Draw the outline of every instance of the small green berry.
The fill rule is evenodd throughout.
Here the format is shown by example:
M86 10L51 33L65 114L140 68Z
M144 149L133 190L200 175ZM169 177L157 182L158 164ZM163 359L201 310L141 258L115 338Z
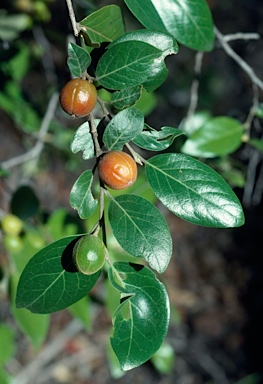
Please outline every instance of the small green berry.
M12 254L20 252L23 248L24 244L23 245L23 241L18 235L10 234L6 234L4 237L3 241L5 249Z
M81 273L88 275L93 274L100 270L105 262L106 250L105 246L101 239L95 236L91 235L87 235L80 238L75 245L73 251L73 260L76 267Z
M22 230L23 226L23 223L20 218L15 215L11 214L7 214L7 215L3 217L1 224L3 230L6 234L15 235L19 235Z

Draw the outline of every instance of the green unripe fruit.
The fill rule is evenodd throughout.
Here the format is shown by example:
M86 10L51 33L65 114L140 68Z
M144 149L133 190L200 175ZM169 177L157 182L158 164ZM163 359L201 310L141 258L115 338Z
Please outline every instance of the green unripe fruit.
M23 242L21 238L18 235L8 234L3 239L4 246L7 251L11 253L16 253L20 252L23 248Z
M100 270L105 262L106 250L105 246L101 239L95 236L91 235L87 235L80 238L75 245L73 251L73 260L76 267L81 273L88 275L93 274Z
M15 215L11 214L7 214L2 220L2 221L1 225L3 230L6 234L15 235L19 235L22 230L23 226L23 222L20 219L20 218Z

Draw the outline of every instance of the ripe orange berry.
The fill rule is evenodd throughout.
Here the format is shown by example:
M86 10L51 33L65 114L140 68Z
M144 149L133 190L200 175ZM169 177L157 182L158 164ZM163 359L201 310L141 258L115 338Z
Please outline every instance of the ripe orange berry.
M97 90L95 86L90 82L86 80L78 78L76 78L69 81L62 89L60 95L60 104L64 111L70 115L81 117L88 115L94 108L97 100Z
M116 190L120 190L125 189L129 187L136 181L137 175L137 167L136 163L132 157L126 153L121 151L112 151L103 156L98 165L99 175L101 179L106 185L112 189Z

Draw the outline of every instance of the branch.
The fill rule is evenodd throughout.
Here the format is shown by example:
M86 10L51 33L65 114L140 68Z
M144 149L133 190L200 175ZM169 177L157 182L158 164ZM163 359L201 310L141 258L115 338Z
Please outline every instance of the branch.
M68 341L79 333L83 328L83 326L78 320L74 319L68 324L52 342L45 347L41 353L14 378L13 384L26 384L31 383L32 378L36 378L39 374L39 371L46 365L50 362L61 352Z
M40 129L38 133L37 140L35 146L27 152L23 154L8 160L4 161L1 165L2 169L8 170L13 167L38 158L43 150L44 144L44 139L49 128L51 122L54 116L54 115L58 100L58 94L54 93L50 100L44 117L42 121Z
M263 83L257 76L252 68L236 53L228 43L225 38L223 34L215 27L214 28L215 34L223 49L224 49L228 56L230 56L233 60L237 62L237 63L246 73L254 84L256 84L263 92Z
M95 148L95 150L96 158L100 157L102 153L98 139L98 134L96 125L94 119L93 112L91 112L90 115L90 120L89 118L90 124L90 132L92 136L93 141Z
M79 31L78 24L76 21L75 15L73 7L72 2L71 0L66 0L67 5L69 13L69 15L71 22L74 34L77 37L79 35Z
M204 53L202 52L197 52L195 59L195 64L194 68L195 78L193 81L191 88L190 95L190 102L189 107L187 112L186 121L190 119L193 115L194 114L197 107L198 101L199 78L201 72L202 66L202 62Z
M260 35L256 33L247 33L237 32L239 33L225 35L224 38L225 41L227 42L237 40L256 40L260 39Z

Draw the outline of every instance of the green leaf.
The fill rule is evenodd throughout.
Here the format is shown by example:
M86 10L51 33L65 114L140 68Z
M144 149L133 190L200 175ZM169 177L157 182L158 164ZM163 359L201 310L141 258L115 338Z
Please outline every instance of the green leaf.
M0 324L0 338L1 342L0 347L0 366L9 360L14 355L15 351L15 346L14 331L8 326L4 324Z
M88 122L85 122L78 128L73 138L71 145L71 150L74 154L80 151L83 151L83 159L86 160L90 159L95 156L94 149L94 145L91 133L90 132L90 127Z
M140 99L136 102L135 107L140 110L144 115L146 117L150 115L156 107L158 103L158 97L152 92L148 93L144 88L142 91L142 93Z
M38 314L29 312L27 309L23 308L18 309L15 305L15 296L17 289L18 281L21 273L13 273L11 277L11 305L12 313L19 327L22 331L30 340L33 345L35 350L38 350L41 345L45 339L49 328L49 324L50 316L45 314Z
M5 41L9 41L13 40L18 37L19 37L20 33L21 32L27 29L31 26L32 22L30 16L23 13L19 14L15 14L9 15L6 11L2 9L0 12L0 39L4 40Z
M263 103L259 103L259 104L255 112L257 117L261 118L262 120L263 116Z
M4 61L0 62L1 68L5 74L5 75L10 76L15 80L17 81L21 81L24 77L28 71L30 66L31 52L32 47L29 45L21 41L19 41L15 46L18 50L18 52L9 60Z
M136 264L121 262L116 262L109 271L109 278L114 287L120 291L122 296L122 302L116 311L113 320L114 332L110 342L119 362L122 370L126 371L136 367L144 363L158 350L166 335L169 322L170 311L168 295L162 283L156 279L155 274L149 269L143 266Z
M49 234L50 234L53 241L58 240L63 236L65 228L65 220L67 215L67 211L65 209L61 208L56 210L48 217L46 224Z
M79 46L73 43L69 43L68 48L68 53L70 57L68 58L67 62L70 70L72 74L76 77L81 77L84 72L90 64L91 60L89 53Z
M108 5L96 11L84 19L79 23L81 28L88 36L90 38L91 44L98 43L106 42L110 42L116 39L120 36L125 33L123 20L120 8L116 5Z
M5 367L0 366L0 383L3 384L12 384L13 380L11 377L4 368Z
M143 2L140 0L125 0L126 4L138 20L148 29L157 29L162 31L171 33L180 43L190 48L197 50L208 51L212 50L214 42L213 20L212 19L211 13L205 0L199 0L196 2L189 0L165 0L161 1L157 0L144 0Z
M22 331L29 339L33 346L35 350L39 350L40 347L46 338L49 327L49 322L50 316L47 314L42 314L32 313L27 310L28 309L20 308L19 309L12 305L12 313L19 327Z
M250 139L248 142L249 144L258 150L262 152L263 152L263 140L261 139Z
M26 308L36 313L49 313L61 310L71 305L86 295L92 288L98 279L100 272L88 276L80 273L76 269L73 264L72 255L74 244L80 237L76 235L61 239L49 245L37 253L27 264L20 278L17 291L16 304L18 308Z
M108 49L112 49L115 46L121 43L126 42L143 42L163 52L163 57L165 57L168 55L175 54L178 52L178 45L175 39L170 34L165 31L164 32L157 30L153 29L153 30L140 29L140 30L131 31L123 35L111 43L108 47Z
M210 119L201 127L192 134L184 144L181 150L185 153L193 156L206 158L227 155L233 152L241 145L244 128L240 122L232 118L222 116Z
M174 366L175 359L175 355L174 350L172 346L166 342L164 342L155 354L152 356L151 361L156 369L161 373L164 374L169 374L171 373Z
M195 131L202 127L210 118L211 120L211 113L208 111L199 111L195 113L190 117L187 117L181 121L179 128L183 130L186 134L188 136L192 135Z
M97 200L93 198L91 188L93 180L93 175L92 170L87 170L81 174L81 175L77 180L73 186L70 195L70 203L73 209L77 209L80 218L85 219L91 216L95 210L98 204Z
M149 92L151 92L158 88L165 80L168 74L168 71L166 67L164 62L164 58L168 55L175 54L178 52L178 46L176 40L170 35L166 33L160 31L150 30L137 30L125 34L111 44L108 48L109 50L118 44L125 42L142 42L148 44L162 52L162 58L151 63L152 70L150 75L142 83L145 89Z
M138 99L140 98L142 91L142 87L138 85L137 86L130 88L124 89L121 91L113 92L111 102L115 108L120 109L126 108L135 104Z
M107 345L107 360L110 371L111 377L116 380L119 379L125 375L125 372L121 370L118 359L114 352L110 343L110 341Z
M236 382L236 384L260 384L260 383L262 380L262 376L258 373L253 373L248 375L247 375Z
M36 111L30 102L25 101L24 96L21 91L21 88L17 86L17 81L11 82L11 81L6 83L2 93L0 91L0 103L1 107L20 127L23 131L28 132L38 132L40 125L40 119Z
M165 56L177 53L178 49L176 41L170 35L156 31L141 30L128 33L116 40L107 47L107 50L101 58L98 64L96 73L97 79L101 85L107 88L119 90L136 86L142 84L149 92L160 86L165 79L168 72L164 62Z
M91 321L90 304L90 300L88 296L84 296L83 298L73 304L69 307L68 308L69 312L75 317L81 321L84 326L86 330L90 330L91 326Z
M135 144L142 148L153 151L161 151L169 147L173 142L175 138L185 133L181 130L170 127L162 127L160 131L154 129L146 124L145 123L145 128L141 134L137 136L133 141Z
M119 112L109 123L106 128L103 137L103 141L108 149L109 151L116 150L121 150L126 143L132 140L139 134L142 132L144 124L144 117L141 111L136 108L132 107Z
M146 176L155 194L166 207L175 214L183 219L195 224L212 227L237 227L243 225L244 221L244 214L240 202L230 187L220 175L206 165L195 159L183 154L171 154L154 155L146 164Z
M114 235L119 243L127 252L136 257L141 257L147 261L151 267L159 273L164 272L170 260L172 252L172 242L170 232L167 224L164 218L156 207L145 199L139 196L127 194L125 195L120 195L110 202L108 213L110 223Z
M118 90L136 86L141 84L151 76L153 63L160 56L161 51L143 42L129 41L118 44L107 50L101 58L98 64L96 74L97 79L102 86L109 89Z

